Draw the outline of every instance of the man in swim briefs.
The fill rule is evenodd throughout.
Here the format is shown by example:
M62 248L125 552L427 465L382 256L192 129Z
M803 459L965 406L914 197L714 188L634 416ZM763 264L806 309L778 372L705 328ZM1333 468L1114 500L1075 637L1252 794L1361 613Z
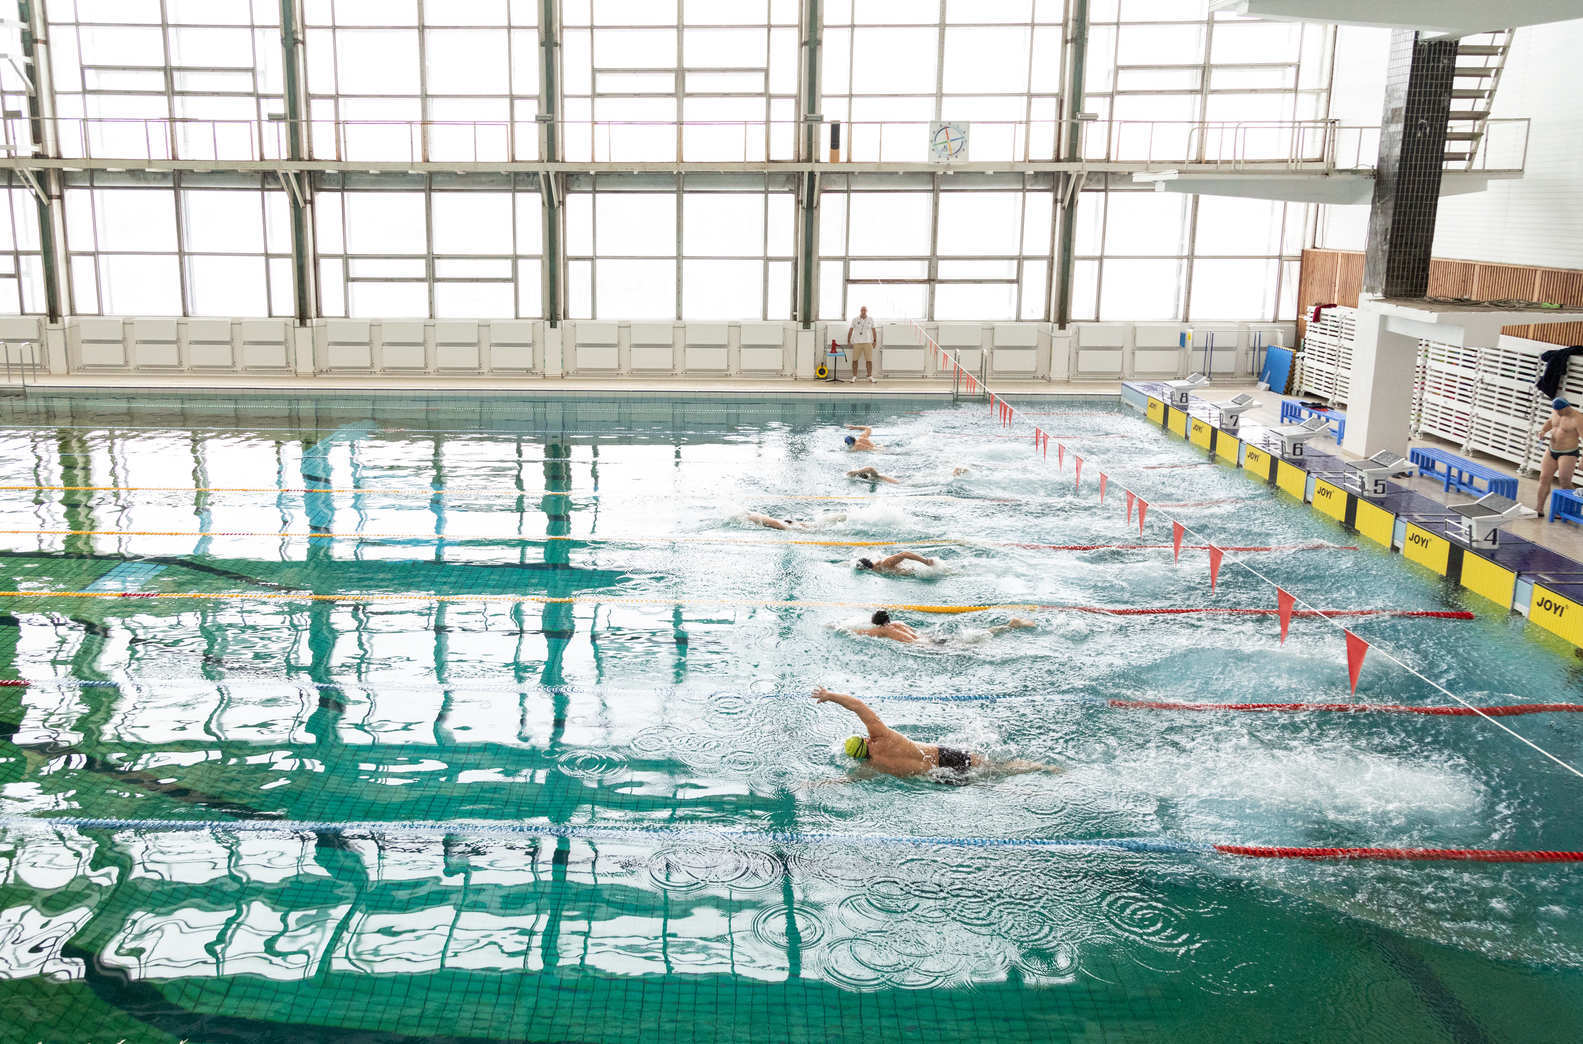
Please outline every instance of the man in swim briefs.
M913 644L926 641L933 644L942 645L950 641L948 636L923 636L910 626L893 620L887 610L877 610L871 618L871 627L853 628L852 633L862 636L887 638L904 644ZM1031 621L1014 617L1005 623L992 626L987 629L990 635L996 635L1013 630L1036 628L1036 624Z
M844 444L849 451L871 451L883 448L878 444L871 441L872 428L865 426L845 425L848 430L859 432L860 434L856 436L849 435L844 438Z
M846 477L875 482L881 482L893 484L899 484L900 480L880 473L872 466L867 466L862 468L846 472Z
M911 576L916 575L915 571L901 567L904 562L916 562L926 566L935 566L936 560L908 551L904 551L876 560L865 558L859 558L856 564L858 569L867 570L886 575L897 576Z
M846 516L842 514L827 514L815 520L779 519L756 512L747 512L743 517L747 522L778 530L807 530L815 528L818 524L844 521Z
M1580 427L1583 423L1583 414L1566 399L1559 397L1553 400L1553 412L1540 431L1540 439L1549 438L1548 451L1542 463L1536 508L1539 518L1544 518L1552 487L1556 482L1564 489L1571 490L1573 475L1580 455Z
M984 755L943 746L918 744L885 725L875 712L860 700L850 695L833 692L821 686L813 689L813 698L820 703L831 702L855 713L868 731L867 737L853 736L845 740L844 749L848 755L864 763L866 770L897 776L917 776L942 768L962 774L973 768L986 768L1008 774L1039 771L1060 773L1061 767L1017 759L998 763L990 762Z

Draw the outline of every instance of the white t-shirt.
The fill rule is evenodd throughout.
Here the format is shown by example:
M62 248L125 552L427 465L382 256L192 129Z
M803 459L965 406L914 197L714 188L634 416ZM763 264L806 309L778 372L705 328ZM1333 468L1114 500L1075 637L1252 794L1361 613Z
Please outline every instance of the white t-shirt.
M874 323L872 318L860 316L852 321L851 328L851 337L852 343L873 343L875 339L874 332Z

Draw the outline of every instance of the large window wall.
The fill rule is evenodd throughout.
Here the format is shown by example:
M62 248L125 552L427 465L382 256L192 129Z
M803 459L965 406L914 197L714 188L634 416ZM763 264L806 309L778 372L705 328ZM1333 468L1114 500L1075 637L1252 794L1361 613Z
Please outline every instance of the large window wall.
M237 316L291 315L292 304L289 219L284 192L274 179L259 174L165 175L86 173L71 176L64 189L65 227L71 309L75 314Z
M923 161L928 156L930 120L971 121L970 156L975 159L1020 160L1053 159L1062 83L1062 2L1058 0L828 0L823 9L822 115L850 126L841 152L846 159Z
M281 140L275 128L285 112L282 97L282 51L278 0L50 0L42 5L46 16L62 155L231 160L279 157Z
M552 289L569 318L791 319L797 294L800 173L774 167L798 156L805 0L554 0L546 28L544 0L302 0L302 103L310 157L327 165L288 184L264 166L287 152L280 0L42 0L63 158L176 160L205 169L137 174L137 162L63 174L65 306L77 314L294 315L292 205L311 206L304 267L314 275L310 315L542 318ZM1054 235L1067 175L1022 165L1060 156L1066 0L820 0L819 94L807 107L843 127L840 162L820 172L812 256L816 317L843 320L865 304L878 315L946 320L1048 321L1058 273ZM1087 46L1085 153L1093 158L1206 160L1289 156L1327 110L1334 32L1330 27L1209 15L1206 0L1090 0ZM1308 206L1140 191L1118 174L1091 173L1077 205L1074 320L1275 318L1291 316ZM27 184L13 179L0 226L0 311L43 309L39 219ZM969 159L1005 168L876 174L857 163L926 161L931 120L970 123ZM5 127L28 153L27 98L15 69L0 65ZM505 167L540 161L551 107L564 161L605 165L595 172ZM545 218L557 224L558 270L546 273ZM540 82L545 42L553 38L559 83Z
M795 201L792 175L747 176L715 175L608 177L601 175L571 179L566 200L568 272L568 316L572 318L733 319L785 320L791 317L794 255Z
M567 0L561 11L566 156L570 159L608 161L792 160L797 124L799 6L795 0Z
M1127 189L1083 191L1077 209L1072 317L1076 320L1153 320L1274 319L1295 316L1298 266L1309 209L1305 204Z
M1014 176L961 189L948 182L937 191L930 176L917 176L902 188L897 177L853 175L828 179L820 200L819 317L836 320L856 315L861 305L884 318L927 317L944 320L1041 320L1047 317L1054 197L1049 178Z
M538 108L539 66L538 0L305 0L308 114L311 125L311 154L316 158L349 160L502 162L535 160L539 154Z
M411 178L398 183L368 175L345 174L327 177L314 196L321 315L350 317L535 318L542 316L542 207L535 177L506 175Z

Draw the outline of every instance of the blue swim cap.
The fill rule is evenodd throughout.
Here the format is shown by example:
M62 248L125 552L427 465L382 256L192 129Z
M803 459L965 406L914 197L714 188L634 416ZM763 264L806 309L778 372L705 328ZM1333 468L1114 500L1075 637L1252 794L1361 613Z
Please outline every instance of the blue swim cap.
M1552 403L1553 409L1558 411L1564 409L1569 408L1571 405L1567 399L1563 397L1556 397Z
M855 437L849 435L844 438L845 444L850 446L855 444Z

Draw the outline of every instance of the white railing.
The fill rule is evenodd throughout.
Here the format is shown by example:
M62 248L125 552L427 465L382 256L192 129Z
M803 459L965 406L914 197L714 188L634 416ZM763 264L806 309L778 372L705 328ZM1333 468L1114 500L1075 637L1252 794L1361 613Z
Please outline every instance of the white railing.
M1332 120L1284 121L1078 121L1079 153L1085 163L1145 167L1166 165L1238 170L1298 169L1325 172L1374 168L1380 128L1342 125ZM531 163L539 161L549 125L531 121L309 121L309 159L343 162L418 163ZM792 161L803 124L769 121L689 122L588 121L554 123L566 163L677 162L775 163ZM289 157L286 121L84 118L59 118L54 121L61 157L112 161L265 162ZM971 121L967 159L976 162L1052 162L1058 158L1072 125L1069 121ZM930 124L921 120L844 123L838 163L927 163L930 159ZM1488 120L1472 170L1520 172L1526 159L1528 119ZM827 162L829 130L820 124L818 160Z

